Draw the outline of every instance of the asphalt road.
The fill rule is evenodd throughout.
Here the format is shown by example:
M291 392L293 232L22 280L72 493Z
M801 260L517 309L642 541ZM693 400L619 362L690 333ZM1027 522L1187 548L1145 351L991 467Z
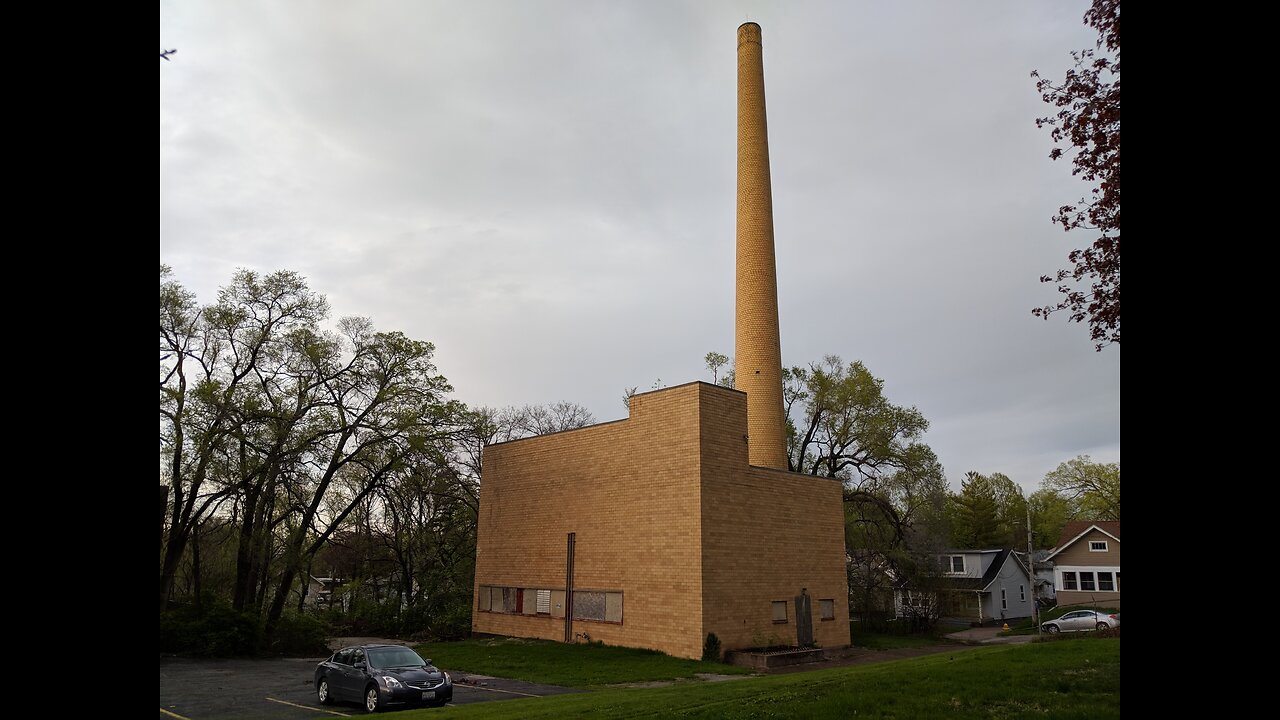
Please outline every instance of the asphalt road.
M318 705L313 684L314 670L320 659L202 660L183 658L160 658L160 719L184 720L301 720L324 717L343 717L367 714L362 706L354 704ZM571 688L470 675L450 671L454 681L453 705L579 692Z

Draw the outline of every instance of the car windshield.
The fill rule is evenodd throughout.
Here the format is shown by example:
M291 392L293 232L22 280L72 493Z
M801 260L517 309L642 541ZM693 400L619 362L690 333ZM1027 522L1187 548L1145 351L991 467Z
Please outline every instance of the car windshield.
M390 648L368 649L367 655L370 666L380 668L411 667L420 667L426 664L417 653L408 648Z

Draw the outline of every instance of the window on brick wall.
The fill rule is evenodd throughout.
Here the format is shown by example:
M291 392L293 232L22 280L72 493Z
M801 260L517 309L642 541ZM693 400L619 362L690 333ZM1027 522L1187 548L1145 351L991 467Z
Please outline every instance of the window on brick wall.
M623 618L623 593L619 592L575 590L573 594L573 611L575 620L593 620L607 622L621 623Z
M563 603L564 592L548 589L481 586L478 599L478 611L483 612L564 617L563 608L555 603ZM622 623L622 592L576 591L575 596L575 618L588 619Z
M772 601L772 618L774 623L785 623L788 621L787 610L787 601Z
M819 601L820 615L820 619L824 621L829 620L834 620L834 599L822 599Z

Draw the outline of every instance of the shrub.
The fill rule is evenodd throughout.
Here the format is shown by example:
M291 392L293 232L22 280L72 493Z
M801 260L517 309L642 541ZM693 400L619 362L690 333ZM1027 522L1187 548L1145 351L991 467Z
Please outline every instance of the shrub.
M160 613L160 651L204 656L219 657L250 654L254 651L260 632L258 621L254 615L235 611L226 605L216 605L200 613L188 608L178 608Z
M715 633L713 632L707 634L704 644L702 656L702 661L715 662L721 661L721 642Z
M270 654L312 657L330 654L325 638L328 634L328 627L320 618L308 613L286 613L280 620L275 630L269 650Z

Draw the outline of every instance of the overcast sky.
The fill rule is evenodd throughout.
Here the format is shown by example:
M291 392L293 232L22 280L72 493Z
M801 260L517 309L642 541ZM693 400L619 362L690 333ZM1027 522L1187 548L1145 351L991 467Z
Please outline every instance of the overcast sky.
M711 379L702 358L711 349L734 356L736 27L748 19L762 25L784 365L806 364L830 353L864 361L894 403L917 406L933 424L927 436L955 488L966 471L1004 472L1031 491L1057 464L1082 453L1107 462L1120 460L1120 349L1095 351L1082 325L1035 319L1029 310L1057 298L1038 278L1066 265L1065 253L1092 240L1050 225L1055 208L1085 193L1066 160L1051 163L1049 135L1033 119L1048 113L1028 73L1062 76L1072 51L1093 46L1097 35L1081 23L1088 0L980 2L517 2L161 0L160 46L178 52L160 67L160 260L207 303L237 268L298 270L343 315L370 316L378 327L436 343L438 366L467 404L500 406L573 400L604 421L625 417L622 390Z

